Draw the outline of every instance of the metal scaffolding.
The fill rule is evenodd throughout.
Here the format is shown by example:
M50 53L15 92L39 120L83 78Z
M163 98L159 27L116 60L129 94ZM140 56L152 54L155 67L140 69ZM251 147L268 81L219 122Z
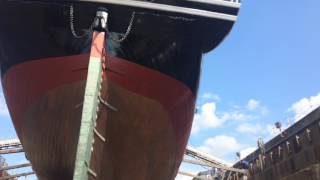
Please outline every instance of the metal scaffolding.
M27 167L31 167L31 163L27 163L10 166L6 163L4 158L1 155L17 153L24 152L22 145L19 139L11 139L7 140L1 140L0 143L0 174L1 174L10 170L17 169L25 168ZM27 172L15 174L11 175L7 173L3 174L5 176L0 176L0 180L10 180L15 179L19 177L24 177L29 176L35 174L34 172L30 171L31 172Z
M232 167L227 163L220 159L213 156L197 150L196 149L189 146L189 147L186 148L185 152L185 156L191 157L195 159L190 159L184 158L183 162L191 164L198 165L206 167L219 169L223 171L223 172L243 174L245 175L249 172L245 169L239 169ZM2 151L3 154L8 154L8 152L14 153L23 152L23 149L21 144L19 140L17 139L13 139L9 140L6 140L0 141L0 155ZM25 163L23 164L16 165L10 166L5 165L7 166L0 167L0 171L6 171L8 170L22 168L27 167L31 167L31 163ZM179 174L186 176L189 176L197 179L204 180L206 179L202 176L193 174L193 173L181 170L180 169ZM26 172L28 173L24 173L2 177L1 176L0 180L8 179L16 177L20 177L27 176L35 174L34 172Z
M213 179L213 176L216 175L218 176L217 173L220 172L220 179L225 179L226 175L235 174L240 174L245 176L249 173L247 169L240 169L232 167L231 165L218 158L195 149L191 147L187 147L185 153L186 156L194 158L192 159L183 158L183 162L186 163L212 168L207 172L211 171L213 172L212 174L200 175L202 174L195 175L189 172L188 172L181 170L180 169L179 174L186 176L192 177L195 179L200 180L204 180Z
M7 140L1 140L0 143L0 155L7 154L17 153L24 152L23 149L22 145L19 139L11 139Z

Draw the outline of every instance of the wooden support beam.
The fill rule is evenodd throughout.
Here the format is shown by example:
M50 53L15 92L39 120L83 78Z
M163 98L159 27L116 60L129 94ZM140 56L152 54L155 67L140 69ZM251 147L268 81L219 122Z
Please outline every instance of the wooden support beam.
M206 180L202 177L194 174L193 173L181 170L179 170L178 174L185 176L187 176L195 178L201 180Z
M184 159L183 162L193 164L204 166L207 166L208 167L221 169L229 171L236 172L243 174L247 174L248 172L247 170L243 169L239 169L231 167L225 166L220 165L206 162L203 162L198 160Z
M12 149L0 150L0 155L6 154L10 154L24 152L23 148L15 148L17 149Z
M20 177L29 176L35 174L34 172L26 172L28 173L23 173L19 174L6 176L2 177L0 177L0 180L11 180L11 179Z
M8 166L0 168L0 171L5 171L9 170L14 169L22 168L31 166L31 163L27 163L23 164L16 165L10 166Z

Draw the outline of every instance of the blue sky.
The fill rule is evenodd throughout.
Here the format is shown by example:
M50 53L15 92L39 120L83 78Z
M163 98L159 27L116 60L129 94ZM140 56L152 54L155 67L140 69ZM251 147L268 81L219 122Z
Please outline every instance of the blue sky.
M244 156L255 148L258 137L262 137L266 141L278 133L272 126L276 121L280 121L285 127L299 119L320 105L320 85L319 81L320 53L319 45L320 41L320 1L315 0L299 1L281 1L271 0L265 1L247 0L243 2L238 20L230 34L218 48L204 56L200 89L197 103L199 111L195 118L193 132L188 143L194 147L231 162L236 160L235 152L239 151ZM196 172L204 169L195 166L183 164L181 169ZM191 178L179 176L179 180L186 180Z
M218 48L204 56L201 81L197 104L198 112L195 116L194 125L190 139L189 144L194 147L230 162L234 162L236 151L242 152L243 156L255 148L257 138L261 137L267 140L277 134L272 127L275 121L281 121L285 127L296 121L320 105L320 87L318 70L320 66L320 22L320 0L293 1L285 0L281 1L271 0L265 1L247 0L243 2L238 20L230 34ZM0 98L0 139L16 137L8 115L3 104L3 99ZM204 169L195 166L183 164L181 168L192 172L196 172ZM14 156L7 157L10 164L24 161L22 155ZM186 180L191 178L178 176L178 180Z

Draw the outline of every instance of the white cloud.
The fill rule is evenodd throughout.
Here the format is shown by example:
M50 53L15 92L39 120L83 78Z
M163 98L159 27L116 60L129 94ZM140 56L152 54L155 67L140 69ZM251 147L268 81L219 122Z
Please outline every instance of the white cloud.
M229 112L223 113L222 118L224 121L229 120L247 121L249 121L255 119L256 119L256 117L252 115L243 113L244 112L238 111L233 111Z
M236 162L237 160L236 153L240 151L240 158L242 159L244 158L253 152L258 148L239 143L236 138L229 136L224 135L220 135L218 136L217 136L206 139L203 145L197 148L198 150L209 154L215 157L223 159L223 160L228 162L231 164Z
M263 132L263 130L264 130L260 124L254 124L246 123L242 123L244 124L240 124L236 129L237 132L242 133L253 135L257 135Z
M191 180L194 178L187 176L178 174L175 179L176 180Z
M234 161L236 156L236 152L237 152L243 148L244 148L244 145L240 144L234 137L224 135L220 135L218 136L212 137L205 140L203 145L197 148L199 150L222 159L224 159L228 161ZM231 158L234 157L233 159Z
M260 101L251 98L245 106L240 106L232 107L230 110L222 112L217 110L217 102L207 102L203 104L198 108L194 117L192 130L191 133L192 135L197 133L201 130L220 127L227 121L249 121L257 119L261 114L263 115L267 113L268 109L265 107L260 105ZM211 93L204 93L201 98L213 99L217 100L220 99L219 96ZM251 112L257 109L261 111ZM243 127L238 130L242 131Z
M0 92L0 116L9 116L9 114L7 106L5 102L5 100L2 92Z
M256 109L260 106L260 102L254 99L250 99L247 104L246 106L248 110L252 111Z
M220 101L220 97L216 94L211 93L207 92L205 93L202 95L201 94L201 98L209 100Z
M203 104L195 115L194 117L192 130L191 133L194 134L198 133L200 130L219 127L225 123L225 122L230 120L237 121L249 121L257 118L256 117L256 116L248 114L245 113L240 110L237 110L228 112L218 113L217 111L217 107L215 102L209 102L204 104Z
M209 103L205 103L204 105L202 105L199 113L195 114L193 123L192 132L193 133L197 133L200 129L207 128L215 128L223 124L224 120L218 117L216 113L216 104L213 102Z
M262 115L267 115L269 113L269 109L267 107L263 106L261 106L260 109Z
M246 148L240 151L240 159L242 159L246 157L257 149L256 147L250 147Z
M289 111L294 113L294 118L296 122L311 112L315 109L320 106L320 92L318 95L309 97L302 98L302 99L294 103L289 109Z
M258 140L259 137L265 139L263 140L267 141L271 139L280 134L281 131L283 131L290 126L286 124L283 125L280 132L280 130L275 127L275 125L269 124L263 125L265 124L244 123L238 125L235 130L239 133L245 134L255 140Z
M256 111L256 112L258 111L261 115L265 115L269 113L269 109L265 106L262 105L261 102L255 99L251 99L247 102L246 107L246 109L250 111Z

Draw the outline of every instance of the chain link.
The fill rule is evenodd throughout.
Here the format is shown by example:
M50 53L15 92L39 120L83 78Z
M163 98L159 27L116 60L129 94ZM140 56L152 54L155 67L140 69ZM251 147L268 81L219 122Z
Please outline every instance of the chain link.
M69 12L70 14L69 13L70 17L70 27L72 35L76 38L79 39L89 35L92 31L93 24L91 25L89 29L82 34L80 35L77 34L75 30L74 23L74 9L72 5L71 4Z
M76 29L75 31L74 20L75 22L74 13L74 9L72 5L70 7L70 27L72 35L76 38L79 39L89 35L93 30L94 21L91 25L89 29L82 34L81 35L77 34ZM128 36L130 33L132 29L133 24L136 12L133 12L131 16L131 18L128 26L126 31L122 37L118 39L113 36L110 32L108 29L108 35L112 40L120 43L124 41Z
M125 40L126 40L132 30L133 24L135 17L136 14L143 15L150 15L159 17L164 16L165 16L171 19L175 20L190 21L194 21L194 19L190 18L181 17L177 16L172 16L162 15L154 13L140 12L136 13L135 11L133 12L132 13L131 18L128 25L126 32L119 38L114 37L114 36L107 28L108 38L109 36L112 40L116 42L121 43ZM94 22L93 22L88 30L83 30L85 31L84 33L80 35L76 32L74 24L75 19L74 16L74 9L72 5L70 7L70 28L72 33L74 37L79 39L89 35L93 30Z
M132 29L133 24L136 12L133 12L131 16L131 18L128 26L126 31L122 37L118 39L113 36L109 31L108 29L108 36L114 41L120 43L124 41L128 36L130 33Z

